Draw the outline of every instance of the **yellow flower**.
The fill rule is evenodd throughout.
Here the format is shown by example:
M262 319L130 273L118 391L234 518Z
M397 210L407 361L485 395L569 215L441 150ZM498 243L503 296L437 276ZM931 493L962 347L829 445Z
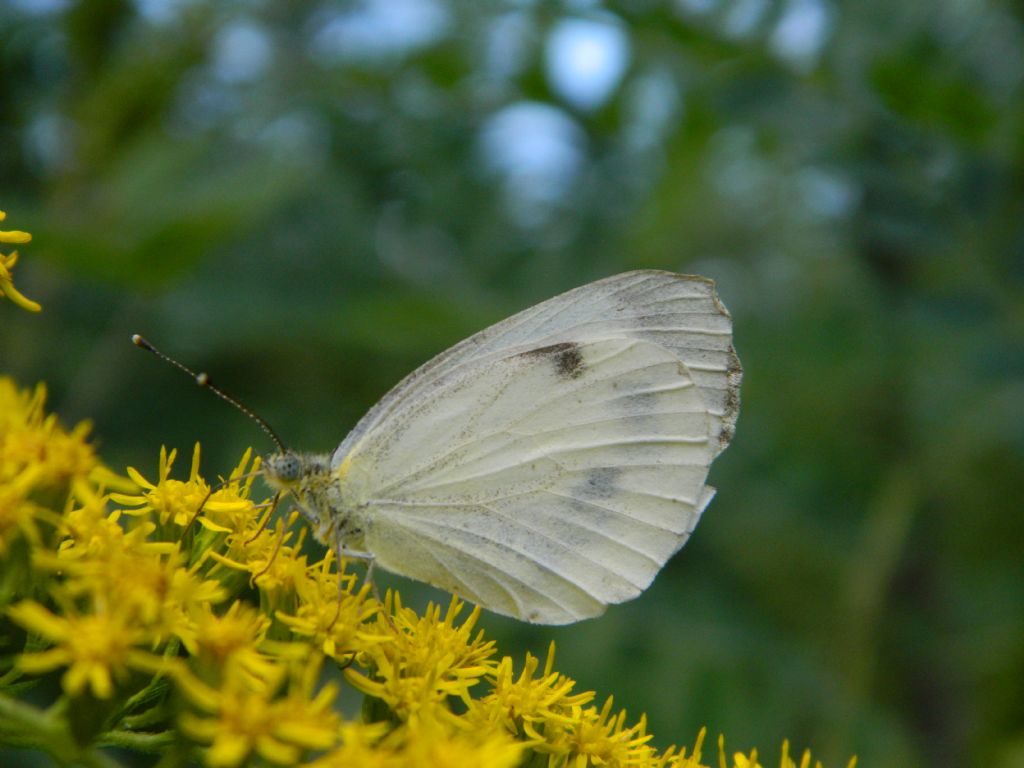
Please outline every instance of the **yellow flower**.
M308 568L296 583L297 606L294 613L277 610L276 617L296 635L307 638L321 649L325 655L344 662L351 653L365 648L371 643L388 641L391 635L375 628L367 622L381 609L377 601L367 599L369 585L365 585L356 593L352 592L358 577L354 574L338 574L330 569L334 556L329 552L321 563Z
M12 251L8 256L0 252L0 296L5 296L21 307L32 312L37 312L41 311L41 305L29 299L20 293L14 286L11 272L18 259L18 251ZM14 230L0 230L0 243L23 244L31 241L31 235L26 232ZM6 218L6 213L0 210L0 222Z
M226 538L224 552L211 551L210 557L228 568L248 572L261 587L269 591L280 588L293 589L296 582L301 579L307 566L306 559L300 552L305 536L305 530L300 530L297 535L292 528L299 514L293 513L286 522L279 521L273 528L251 526Z
M355 765L361 768L420 768L424 766L442 766L446 768L512 768L523 764L524 746L499 730L487 729L467 730L446 727L430 719L411 722L388 732L385 723L364 724L359 722L342 726L342 746L309 764L308 768L348 768Z
M32 393L20 391L8 377L0 377L0 481L12 479L26 471L32 470L36 487L47 487L62 483L84 479L95 473L99 465L92 448L85 440L90 426L84 421L69 432L62 429L55 415L45 415L46 388L40 383Z
M491 692L480 699L470 711L469 717L475 721L499 719L508 731L519 736L535 746L546 743L544 723L550 722L565 726L573 724L571 714L594 699L594 692L572 693L575 682L571 679L553 671L555 648L553 641L549 649L544 669L540 678L533 678L540 661L529 653L518 678L513 678L513 663L510 657L504 657L493 674L493 686Z
M31 234L25 232L14 230L8 231L0 230L0 243L23 244L31 241ZM0 221L6 220L6 213L0 210Z
M399 764L393 751L384 749L381 745L385 737L396 732L391 723L384 722L368 723L360 721L342 722L339 729L341 746L318 759L306 764L306 768L349 768L354 765L360 768L396 768Z
M143 491L141 495L113 494L112 500L125 507L128 514L143 516L155 512L161 525L170 522L179 527L186 527L199 514L210 494L210 487L199 477L200 448L198 442L194 448L192 463L188 482L170 479L170 473L177 455L177 449L172 449L169 454L165 447L161 448L157 481L154 485L133 467L127 469L129 476Z
M377 630L390 636L390 641L371 646L366 652L372 663L372 674L368 677L351 668L345 670L346 679L361 691L385 702L401 721L425 713L431 716L455 718L446 705L448 697L458 697L469 707L472 703L469 690L497 667L492 659L496 643L484 640L482 631L473 637L473 631L481 612L477 606L460 626L454 624L464 604L454 596L442 620L440 606L430 604L422 617L402 605L397 593L389 592L385 599L384 616L377 616Z
M52 570L65 572L72 576L118 583L123 575L132 580L136 562L145 562L174 554L177 550L177 544L150 540L156 526L147 521L128 530L120 524L120 510L108 511L108 498L83 484L74 495L67 511L60 522L60 532L63 537L56 552L40 551L36 553L37 562Z
M674 766L676 768L704 768L702 761L702 750L707 731L706 727L702 727L698 734L692 752L688 757L684 746L678 755L674 755L674 748L670 748L661 758L661 764ZM720 742L720 766L725 766L724 744Z
M600 711L592 706L586 709L574 708L574 716L568 726L556 721L546 723L545 732L551 746L547 747L555 753L564 752L569 755L571 764L578 768L606 765L648 765L655 756L655 750L647 744L652 736L646 733L646 718L642 715L638 723L627 727L625 710L612 714L612 697L608 697ZM548 734L549 730L554 732L554 738Z
M203 507L203 518L199 521L211 530L225 532L229 531L238 532L249 531L258 524L255 513L256 505L250 499L253 482L260 473L261 460L250 447L246 449L238 463L231 471L227 480L220 484ZM199 443L196 448L198 462Z
M497 732L469 735L454 730L447 734L416 733L409 739L403 751L404 764L410 768L421 766L444 766L448 768L512 768L519 765L525 746L514 741L504 733Z
M757 761L757 753L754 749L749 757L741 753L735 753L733 757L733 763L736 768L763 768Z
M327 750L337 743L340 717L331 709L338 690L330 683L313 695L321 664L321 657L314 655L304 660L304 667L291 670L290 676L276 675L289 681L288 689L283 696L276 697L278 685L272 680L269 688L252 688L243 675L230 675L216 687L209 686L188 674L177 674L178 684L189 700L209 716L186 712L180 718L181 729L193 739L210 745L205 756L205 763L216 768L239 765L255 754L272 763L294 765L306 750Z
M40 652L21 654L16 665L25 673L38 674L62 667L68 667L62 679L63 688L71 695L78 695L87 685L96 698L108 698L114 692L113 681L124 679L131 667L151 669L158 660L135 647L143 638L142 629L126 625L121 615L101 613L82 615L58 616L34 601L26 600L8 608L10 618L28 630L54 643L54 647Z
M39 536L35 521L40 508L28 499L36 480L35 472L26 471L0 486L0 557L5 556L12 542L20 535L24 535L31 541L36 542Z
M99 463L86 439L88 424L80 424L70 432L63 429L54 415L45 414L46 387L40 383L32 391L18 389L10 378L0 376L0 554L5 553L18 534L26 536L34 545L39 543L39 522L45 520L53 526L61 523L61 514L49 508L40 502L62 503L69 487L73 496L89 494L91 484L86 480L113 484L121 481Z
M191 617L197 611L207 610L211 604L219 603L228 597L228 592L220 582L214 579L204 578L197 567L183 568L176 559L169 559L163 564L165 569L163 576L153 583L153 593L160 602L159 625L163 632L172 633L179 637L183 637L193 630L194 624Z
M302 527L296 536L294 526L299 515L294 511L286 521L279 521L273 530L251 525L241 532L229 534L222 540L223 552L210 548L204 554L214 563L209 572L223 583L241 588L247 582L259 589L261 606L269 616L281 611L288 613L295 611L298 586L306 580L310 566L301 551L307 528Z
M794 762L789 753L789 741L784 739L782 747L780 761L780 768L811 768L811 762L812 758L810 750L805 750L801 757L800 764ZM738 754L734 757L737 768L747 768L738 761L742 755ZM852 757L846 768L855 768L857 761L856 757ZM820 761L813 762L814 768L823 768ZM756 760L756 751L751 754L750 760ZM720 742L723 746L724 752L724 737L720 737ZM748 764L751 764L748 759Z
M0 702L33 688L33 677L61 669L63 692L44 702L46 686L35 686L39 702L15 701L29 716L18 725L21 742L43 744L66 733L69 741L51 754L76 755L96 744L71 743L72 724L89 720L93 697L108 700L103 726L112 740L177 743L202 747L203 764L228 768L248 763L294 765L320 752L314 766L498 768L526 765L540 768L709 768L701 760L702 730L691 754L671 749L659 754L649 743L645 717L631 724L610 698L597 708L593 691L574 692L575 682L555 671L553 643L543 666L531 653L517 675L510 657L495 661L496 645L476 629L480 608L459 623L463 603L454 597L446 611L433 604L420 616L392 592L379 604L357 572L346 572L330 552L312 564L301 550L307 530L294 511L268 526L272 511L251 501L252 470L258 466L249 450L215 494L200 475L197 445L187 482L169 478L176 453L162 450L156 483L130 469L136 488L101 467L85 439L85 426L67 433L43 409L45 390L21 391L0 376L0 585L0 646L10 649L0 660L0 675L10 683ZM342 681L363 695L363 721L347 720L334 709L340 687L318 683L325 657L340 661ZM756 751L727 758L722 739L718 742L718 768L760 768ZM797 768L784 742L779 767ZM810 752L804 754L798 768L811 768Z
M11 378L6 376L0 376L0 435L16 428L22 428L32 419L41 421L44 415L43 408L45 402L46 390L44 385L40 383L31 392L19 389Z
M195 611L188 630L179 634L185 647L194 659L193 671L204 680L213 680L217 676L231 677L237 674L249 675L247 683L254 686L273 679L275 662L259 649L271 624L270 618L256 609L236 600L223 615L216 615L207 604L204 609Z

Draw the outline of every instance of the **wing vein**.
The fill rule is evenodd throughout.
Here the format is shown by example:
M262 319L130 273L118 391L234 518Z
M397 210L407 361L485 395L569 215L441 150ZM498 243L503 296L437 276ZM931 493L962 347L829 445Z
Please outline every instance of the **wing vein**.
M625 519L635 525L643 525L660 531L664 531L678 535L670 529L655 525L643 520L639 520L616 510L573 496L546 489L542 492L555 497L573 501L583 505L604 511ZM649 554L621 540L614 538L605 531L587 525L577 520L571 520L570 523L588 532L596 535L636 554L654 564L658 568L662 566L660 562Z
M559 571L553 566L536 558L533 554L479 531L473 531L433 518L411 517L428 526L435 526L485 540L504 548L519 555L560 579L571 584L584 591L589 591L574 577ZM478 507L485 509L496 517L510 524L510 526L530 535L535 535L549 542L563 552L574 554L605 572L618 576L634 586L640 588L625 575L611 569L605 564L598 562L584 553L573 550L569 546L535 527L525 524L522 520L510 517L485 504L479 504Z
M433 520L428 523L426 528L419 526L415 526L418 533L440 544L446 549L454 549L450 543L441 538L434 532L433 528L438 527L461 533L468 537L495 544L521 556L542 570L558 579L571 585L585 593L589 594L574 581L562 575L549 566L534 559L519 550L501 542L474 531L469 531ZM529 589L543 595L571 615L575 614L562 602L532 586L525 580L503 569L501 573ZM464 550L458 549L459 554L464 554L480 563L487 569L495 569L495 564Z
M630 439L617 439L599 442L586 443L554 449L535 448L534 452L525 455L520 459L485 469L474 474L468 474L453 480L425 484L416 489L420 492L442 488L446 486L456 485L493 476L539 459L550 459L557 462L556 457L601 448L638 445L701 445L709 442L707 437L672 436L642 436ZM408 475L382 489L377 493L385 494L428 472L431 467L427 467L413 475ZM694 466L687 462L684 466Z

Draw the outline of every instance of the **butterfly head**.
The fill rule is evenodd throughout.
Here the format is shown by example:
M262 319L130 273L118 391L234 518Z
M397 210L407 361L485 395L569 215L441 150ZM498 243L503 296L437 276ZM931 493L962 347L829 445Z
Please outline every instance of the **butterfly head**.
M299 455L291 451L287 451L271 455L264 458L262 466L265 477L272 486L281 490L289 490L295 486L301 478L303 473L303 461Z
M317 479L326 476L329 472L329 457L324 455L302 454L288 450L264 457L262 464L262 470L268 483L277 490L288 491L299 496L309 484L317 484Z
M277 491L289 492L299 509L310 522L318 539L325 543L330 543L330 530L332 523L330 496L331 492L330 461L328 455L304 454L287 450L264 457L262 464L263 476L267 483Z

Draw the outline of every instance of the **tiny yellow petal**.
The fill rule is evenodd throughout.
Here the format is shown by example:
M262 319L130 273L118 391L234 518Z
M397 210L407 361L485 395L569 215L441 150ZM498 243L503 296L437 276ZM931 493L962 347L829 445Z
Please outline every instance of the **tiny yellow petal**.
M70 655L64 648L53 648L42 652L21 654L17 661L17 667L28 674L39 674L51 671L68 663L71 659Z
M27 298L16 289L10 280L0 280L0 292L22 308L32 312L40 312L42 308L40 304Z
M152 490L157 487L147 480L144 477L140 472L133 467L129 467L126 468L127 475L141 488Z
M8 612L12 619L22 626L52 641L59 641L67 639L69 632L69 625L67 621L53 614L40 604L33 601L26 600L9 608Z

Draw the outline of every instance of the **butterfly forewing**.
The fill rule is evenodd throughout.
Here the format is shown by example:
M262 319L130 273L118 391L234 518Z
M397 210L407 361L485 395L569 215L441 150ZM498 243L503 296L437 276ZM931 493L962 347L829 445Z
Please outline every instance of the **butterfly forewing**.
M548 347L561 342L576 342L617 336L640 339L663 346L686 364L705 401L712 420L712 438L722 450L731 437L739 404L740 367L731 342L731 319L715 294L713 282L704 278L643 269L614 276L572 290L527 309L468 338L445 351L406 377L364 416L335 452L335 465L340 464L362 438L404 410L415 408L421 397L447 378L458 377L466 366L489 358L501 358L513 352Z

